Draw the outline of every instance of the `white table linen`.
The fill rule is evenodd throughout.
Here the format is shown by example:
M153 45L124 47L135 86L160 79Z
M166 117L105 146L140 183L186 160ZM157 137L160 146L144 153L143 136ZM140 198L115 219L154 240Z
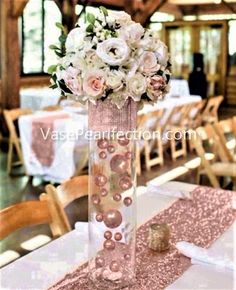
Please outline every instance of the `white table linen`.
M77 114L66 111L59 111L57 112L45 112L22 116L19 119L19 126L20 136L24 160L27 174L34 176L40 176L47 180L55 182L61 182L69 178L74 175L76 168L81 167L79 164L80 162L84 164L85 157L88 156L88 142L81 134L87 129L87 116L83 114ZM67 113L70 118L62 119L58 119L54 121L53 131L56 133L54 142L54 160L50 166L43 166L37 159L31 148L32 138L32 121L42 116L48 117L62 114L63 113ZM82 137L78 139L77 135Z
M29 108L33 110L34 111L39 110L43 108L48 106L57 105L59 101L61 95L59 90L54 90L47 87L43 87L39 88L33 88L21 89L20 92L20 107L23 108Z
M77 267L87 261L87 256L88 240L86 226L77 224L77 229L52 242L45 246L25 256L0 270L2 290L30 290L28 289L41 290L46 289L55 283L60 279L68 272L73 271ZM203 265L193 265L180 277L172 284L167 287L167 289L180 289L184 290L203 289L217 290L220 289L233 289L233 273L223 271L219 272L217 268ZM137 187L137 222L138 226L144 223L148 220L164 209L169 207L178 198L161 195L150 195L146 194L146 188L142 187ZM233 225L210 247L216 251L223 251L233 258ZM187 187L191 191L197 186L178 182L178 189L186 190ZM176 189L176 182L169 182L169 188Z

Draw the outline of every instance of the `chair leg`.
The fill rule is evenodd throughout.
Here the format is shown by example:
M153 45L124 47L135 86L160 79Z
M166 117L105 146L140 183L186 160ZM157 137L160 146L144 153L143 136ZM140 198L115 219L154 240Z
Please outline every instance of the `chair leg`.
M147 171L149 171L151 167L150 166L150 150L149 145L147 140L145 140L145 163Z
M140 150L137 144L136 149L136 169L137 175L140 175L141 173L141 163L140 158L141 158L140 154Z
M7 172L9 175L11 171L12 159L13 155L12 157L13 153L13 145L12 141L9 141L9 146L7 160Z
M17 142L15 143L14 144L16 149L17 155L19 159L19 160L22 164L23 166L24 162L23 160L23 156L19 143Z

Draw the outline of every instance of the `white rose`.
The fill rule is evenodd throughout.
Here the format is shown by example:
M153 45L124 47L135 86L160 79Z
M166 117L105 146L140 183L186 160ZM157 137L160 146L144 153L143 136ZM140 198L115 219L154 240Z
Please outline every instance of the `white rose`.
M158 59L158 61L161 65L165 66L167 65L168 57L168 51L167 47L163 42L159 40L156 45L156 47L155 52Z
M160 66L157 61L157 57L156 57L155 53L149 51L145 51L141 56L140 61L140 71L147 75L153 74L157 71L159 70Z
M108 72L106 82L107 86L113 90L114 91L118 91L123 88L124 73L123 73L120 71L113 70L113 71Z
M125 62L129 55L129 48L126 43L123 39L115 38L110 38L98 44L96 52L99 57L106 63L110 65L115 66L123 64Z
M108 22L112 22L114 21L122 26L124 26L128 24L133 22L130 15L122 11L109 11L108 20Z
M147 87L147 83L145 78L142 74L138 73L137 74L132 77L133 78L128 79L127 84L127 88L130 95L133 99L135 101L140 101L142 94L144 94L146 91Z
M71 30L67 37L65 45L66 47L66 51L68 52L75 51L83 45L86 34L84 30L85 29L80 28L76 28Z
M141 24L137 23L131 23L133 24L124 27L120 29L118 33L119 37L133 44L135 43L139 43L139 42L141 38L144 34L145 31Z

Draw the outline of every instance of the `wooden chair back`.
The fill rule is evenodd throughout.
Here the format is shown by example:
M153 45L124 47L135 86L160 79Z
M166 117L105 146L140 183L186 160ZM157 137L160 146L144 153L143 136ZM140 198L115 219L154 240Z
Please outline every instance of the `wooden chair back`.
M235 162L234 155L235 155L236 143L236 123L235 123L233 118L231 119L223 120L213 125L214 130L217 135L219 139L219 143L223 150L227 159L227 161L231 162ZM229 147L228 145L229 143L227 139L225 134L231 134L231 140L234 143L232 148L230 148ZM231 149L232 149L232 151L230 150Z
M13 232L19 229L35 225L44 224L49 224L52 231L54 237L62 235L64 232L61 227L61 221L58 217L52 203L51 202L49 206L49 200L45 200L45 196L43 193L40 198L41 200L26 201L11 206L0 211L0 218L1 222L0 233L0 239L3 239Z
M203 120L206 123L211 123L218 122L218 111L219 107L223 100L223 96L216 96L218 97L213 97L208 99L206 106L202 114Z
M196 128L202 125L202 112L205 106L207 101L206 100L203 100L193 103L191 108L190 109L188 113L188 120L189 128L195 129Z
M3 114L9 131L9 145L7 161L7 170L8 174L9 174L13 165L23 164L23 156L20 144L20 142L14 122L14 121L18 120L20 116L31 114L32 114L32 110L30 109L21 109L17 109L7 110L3 110ZM19 161L13 163L12 161L13 155L13 150L15 146L16 151Z
M46 186L46 191L48 199L52 201L60 217L63 222L63 225L66 230L69 231L71 230L71 226L68 218L65 212L65 207L72 202L77 199L88 195L88 175L83 175L85 176L80 176L74 177L71 179L63 183L59 186L56 188L52 185L50 184Z
M201 165L204 169L213 187L218 188L220 187L220 185L217 178L212 169L211 166L210 162L206 159L206 153L203 146L202 141L202 136L203 138L206 134L205 132L204 135L202 130L198 130L195 135L195 132L192 130L189 132L191 137L191 142L193 143L198 156L200 157L201 161Z
M52 106L47 106L42 108L43 111L46 111L51 112L60 110L63 108L59 105L50 105Z

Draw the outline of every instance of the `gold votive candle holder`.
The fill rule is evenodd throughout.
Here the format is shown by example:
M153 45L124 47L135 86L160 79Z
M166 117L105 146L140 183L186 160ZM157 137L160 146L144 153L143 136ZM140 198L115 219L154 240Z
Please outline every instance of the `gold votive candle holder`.
M165 223L161 224L156 223L151 225L150 224L149 230L148 243L148 247L153 250L159 252L165 251L165 250L169 249L170 231L170 230L169 226Z

